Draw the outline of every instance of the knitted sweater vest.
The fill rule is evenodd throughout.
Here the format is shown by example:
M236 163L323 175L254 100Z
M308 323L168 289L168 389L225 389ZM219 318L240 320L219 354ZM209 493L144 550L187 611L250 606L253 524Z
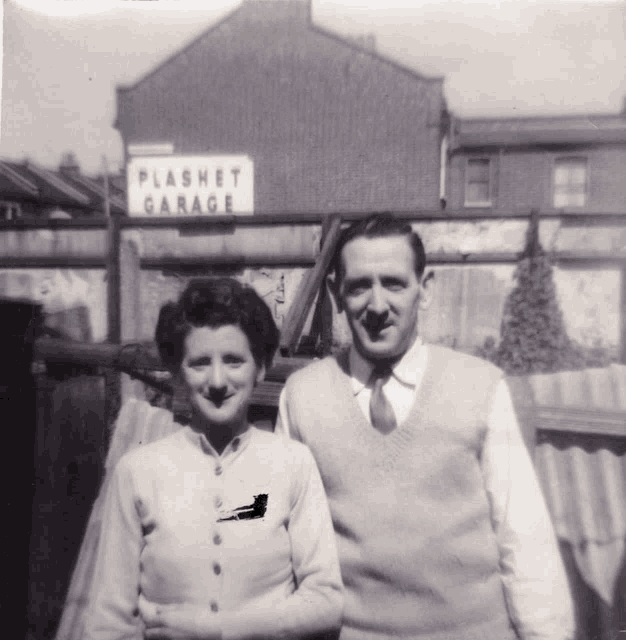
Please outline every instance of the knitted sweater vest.
M286 384L287 408L294 435L310 447L321 472L335 528L345 593L343 640L381 640L385 638L432 640L512 640L516 637L507 613L499 570L499 556L481 471L480 460L488 413L501 372L487 362L430 344L427 366L414 403L406 420L389 434L381 434L368 423L356 401L349 379L346 354L320 361L292 375Z

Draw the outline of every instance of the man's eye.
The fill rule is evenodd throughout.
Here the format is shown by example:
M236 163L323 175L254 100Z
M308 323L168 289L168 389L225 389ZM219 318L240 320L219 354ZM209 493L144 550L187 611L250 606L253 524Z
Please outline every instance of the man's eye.
M356 283L348 286L347 289L347 294L351 296L358 296L364 294L368 289L368 285L364 283Z
M384 283L384 287L389 291L394 292L399 292L405 289L405 285L402 281L393 281L389 281Z
M239 356L228 356L224 357L224 363L229 365L232 366L238 366L242 365L245 361L245 359Z

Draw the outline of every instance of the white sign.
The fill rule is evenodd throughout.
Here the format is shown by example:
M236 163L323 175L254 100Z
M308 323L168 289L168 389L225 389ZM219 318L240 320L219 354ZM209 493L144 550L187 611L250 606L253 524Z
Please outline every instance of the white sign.
M254 206L254 169L252 160L247 156L168 156L164 157L135 157L130 159L127 166L129 216L190 216L236 214L252 214Z
M174 145L171 143L150 143L146 144L129 144L127 148L129 155L134 156L153 156L172 155L174 151Z

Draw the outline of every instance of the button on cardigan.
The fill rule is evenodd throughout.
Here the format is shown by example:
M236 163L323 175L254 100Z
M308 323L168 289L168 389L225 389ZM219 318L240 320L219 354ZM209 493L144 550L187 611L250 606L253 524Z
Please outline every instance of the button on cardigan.
M124 456L114 472L104 512L102 537L95 569L94 593L86 627L86 640L142 639L144 625L137 614L138 590L151 602L199 604L216 614L223 640L246 638L253 635L271 638L296 638L327 631L339 625L342 606L342 588L331 521L319 473L307 447L251 427L219 456L204 436L187 427L166 438L140 448Z

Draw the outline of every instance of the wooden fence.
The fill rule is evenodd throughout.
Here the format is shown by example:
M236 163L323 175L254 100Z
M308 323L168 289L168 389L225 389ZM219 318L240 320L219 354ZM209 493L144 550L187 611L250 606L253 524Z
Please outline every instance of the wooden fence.
M89 368L89 375L61 380L39 375L36 439L37 492L33 506L33 545L31 555L30 631L32 640L48 639L56 626L87 515L103 474L103 462L109 436L106 427L116 408L110 401L111 395L119 395L119 377L110 371L127 373L167 395L174 392L163 372L154 345L121 340L125 335L125 312L136 303L139 275L143 269L185 269L218 265L247 266L271 265L312 267L287 314L282 333L281 352L265 382L256 390L253 401L259 417L272 421L283 382L290 372L308 362L295 356L305 321L316 301L341 224L366 214L308 215L217 216L210 218L120 218L57 220L20 220L0 222L0 268L106 268L108 281L108 344L85 344L41 338L34 345L34 361L47 363L50 371L62 364L61 373L70 365ZM556 264L587 268L609 267L621 269L621 360L626 363L626 251L576 252L561 251L552 256ZM515 264L520 252L429 252L428 259L432 265ZM436 212L400 212L396 215L412 222L461 224L479 220L528 220L528 214L497 216L482 212ZM550 214L540 220L558 220L564 225L625 226L625 214ZM160 239L154 235L142 254L125 250L124 236L137 230L169 233ZM318 303L316 329L324 349L329 348L329 303L322 298ZM542 408L562 418L558 430L569 420L559 408ZM59 525L61 530L50 536L46 533ZM42 238L41 229L54 232ZM54 495L53 487L63 488Z

